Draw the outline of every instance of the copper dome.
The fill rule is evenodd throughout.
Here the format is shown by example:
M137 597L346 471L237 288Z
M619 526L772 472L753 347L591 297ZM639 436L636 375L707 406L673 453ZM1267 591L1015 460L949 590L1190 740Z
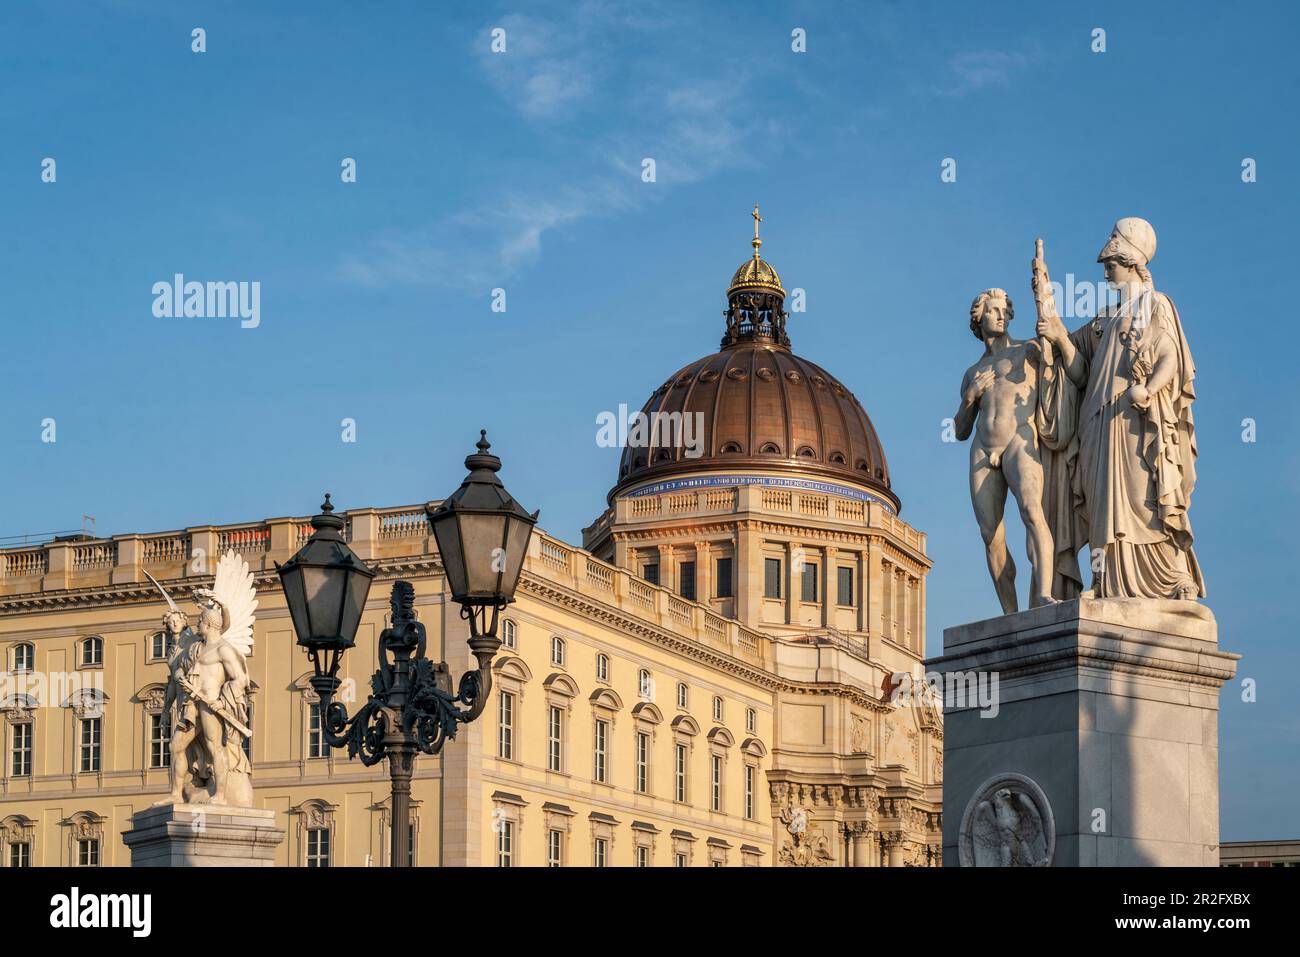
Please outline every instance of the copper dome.
M774 471L848 482L871 489L898 509L899 501L892 491L885 455L872 423L855 396L823 368L791 353L785 330L784 293L773 269L759 258L756 241L754 259L739 269L768 282L733 283L728 295L727 328L720 351L687 365L658 387L640 411L653 423L655 414L701 414L700 456L691 459L680 441L655 444L665 437L652 430L650 444L625 447L621 458L618 482L610 494L610 500L634 485L699 471Z

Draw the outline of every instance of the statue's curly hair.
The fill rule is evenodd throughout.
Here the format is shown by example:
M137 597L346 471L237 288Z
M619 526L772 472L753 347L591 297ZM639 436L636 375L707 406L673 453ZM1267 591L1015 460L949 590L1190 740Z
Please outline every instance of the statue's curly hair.
M972 302L970 310L970 327L974 336L982 341L981 322L984 305L988 300L995 297L1004 299L1007 305L1007 318L1008 326L1014 318L1014 307L1011 299L1004 289L992 287L980 293Z
M1136 271L1145 287L1153 287L1153 279L1145 263L1138 258L1125 252L1118 252L1108 258L1112 258L1124 265Z

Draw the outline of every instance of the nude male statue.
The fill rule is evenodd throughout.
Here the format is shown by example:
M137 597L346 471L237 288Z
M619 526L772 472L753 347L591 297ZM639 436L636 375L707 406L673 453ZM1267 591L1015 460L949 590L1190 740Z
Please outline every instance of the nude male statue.
M976 296L970 311L970 329L985 345L984 356L966 371L961 387L961 404L955 417L955 432L960 441L975 433L970 456L970 488L972 501L986 550L988 566L1005 615L1018 611L1015 587L1015 567L1005 541L1004 512L1008 488L1016 498L1027 533L1027 548L1032 568L1030 607L1056 602L1052 595L1054 548L1043 506L1044 480L1035 421L1041 348L1035 340L1022 341L1011 338L1007 330L1015 312L1006 291L993 287Z
M253 627L257 602L252 573L246 561L230 550L217 563L212 588L195 588L192 595L199 606L196 627L191 630L188 618L158 582L145 572L168 604L162 623L173 644L168 658L169 678L163 701L163 720L167 722L169 713L171 790L159 804L202 803L252 808L251 766L244 747L250 738L252 684L246 661L253 648Z
M171 662L173 681L169 683L166 702L176 707L175 722L170 742L172 790L167 801L183 804L191 769L198 765L201 777L210 777L212 784L211 803L221 805L233 803L227 789L232 772L247 773L248 765L238 733L246 733L248 671L242 656L223 636L226 623L226 610L207 594L201 594L197 634L175 634L176 646ZM164 625L171 631L178 623L169 612ZM195 760L190 759L196 745L200 746Z

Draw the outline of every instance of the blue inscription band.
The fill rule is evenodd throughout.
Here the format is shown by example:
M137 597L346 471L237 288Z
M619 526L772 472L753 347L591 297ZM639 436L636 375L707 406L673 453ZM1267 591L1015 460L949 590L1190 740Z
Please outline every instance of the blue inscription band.
M894 509L891 503L881 497L859 489L827 482L767 476L745 475L718 475L669 480L645 486L628 493L626 497L638 497L707 487L757 485L767 487L806 490L835 495L857 500L875 502L883 506L892 514Z

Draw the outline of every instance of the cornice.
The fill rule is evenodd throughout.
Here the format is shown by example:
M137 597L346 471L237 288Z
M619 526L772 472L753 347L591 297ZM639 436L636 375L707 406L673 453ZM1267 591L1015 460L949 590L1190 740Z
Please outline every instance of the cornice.
M126 582L94 587L36 592L0 597L0 617L10 617L38 611L55 611L76 608L102 607L156 602L160 597L151 583ZM437 555L418 555L372 560L367 563L376 571L376 580L392 580L411 573L431 574L443 569ZM162 583L174 597L190 595L195 588L211 584L214 576L206 575L164 580ZM272 570L254 570L253 586L259 592L278 590L280 586L278 575Z
M535 597L675 651L681 654L773 692L826 695L846 698L864 708L887 711L889 706L871 697L862 689L851 686L793 682L772 672L593 599L526 569L521 577L520 588ZM131 582L91 588L37 593L0 598L0 617L14 617L35 612L155 603L159 596L151 584ZM414 575L430 575L443 570L437 555L419 555L370 560L378 582ZM194 588L212 582L212 575L163 581L175 595L188 595ZM254 588L260 593L279 589L280 583L275 571L261 570L254 572Z

